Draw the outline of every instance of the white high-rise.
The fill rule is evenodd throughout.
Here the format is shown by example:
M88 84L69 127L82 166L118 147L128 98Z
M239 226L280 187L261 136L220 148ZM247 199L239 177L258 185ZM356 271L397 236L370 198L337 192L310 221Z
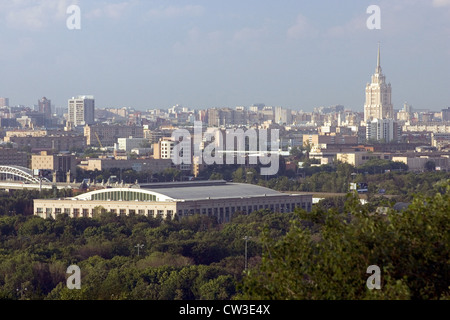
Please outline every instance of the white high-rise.
M95 123L95 103L94 96L80 96L74 97L68 100L68 121L74 126L81 126L93 124Z
M399 141L401 134L401 127L392 119L374 119L367 122L366 131L366 140L370 142L371 141L375 140L379 141L383 141L387 143L392 142Z
M377 66L374 74L371 79L371 83L366 85L365 93L366 95L366 99L364 107L364 121L367 123L374 119L393 119L394 117L393 106L391 102L391 83L387 84L386 80L381 68L380 61L381 63L380 50L380 46L378 46Z

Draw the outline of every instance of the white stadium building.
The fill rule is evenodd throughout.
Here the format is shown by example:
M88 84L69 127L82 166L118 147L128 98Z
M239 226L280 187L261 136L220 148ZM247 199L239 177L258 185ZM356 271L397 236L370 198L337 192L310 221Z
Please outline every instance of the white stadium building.
M227 182L222 180L216 181L205 181L158 183L136 185L128 188L109 188L88 192L71 198L57 199L34 199L34 214L44 218L54 218L58 215L65 214L72 218L83 217L91 217L102 212L110 212L120 215L142 215L172 219L176 217L180 218L196 214L208 216L215 216L219 222L227 222L235 212L250 213L257 210L266 209L275 212L290 212L298 207L310 212L312 205L312 194L287 194L257 185Z

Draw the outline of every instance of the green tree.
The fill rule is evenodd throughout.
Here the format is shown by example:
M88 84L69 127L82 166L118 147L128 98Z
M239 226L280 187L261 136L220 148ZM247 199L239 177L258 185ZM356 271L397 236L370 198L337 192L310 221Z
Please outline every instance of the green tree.
M424 166L424 169L429 172L437 170L436 169L436 165L434 161L430 160L426 162Z
M319 209L307 214L300 212L301 217L317 226L306 228L296 222L285 236L280 240L275 240L266 233L263 242L264 252L261 266L249 271L243 282L243 298L252 299L431 299L448 298L450 291L449 268L450 186L444 195L440 193L428 198L416 197L412 205L400 214L392 211L386 216L374 215L367 208L361 204L356 196L350 196L345 203L343 214L331 209L326 211ZM367 275L366 270L369 265L378 265L382 271L382 290L369 290L366 286Z

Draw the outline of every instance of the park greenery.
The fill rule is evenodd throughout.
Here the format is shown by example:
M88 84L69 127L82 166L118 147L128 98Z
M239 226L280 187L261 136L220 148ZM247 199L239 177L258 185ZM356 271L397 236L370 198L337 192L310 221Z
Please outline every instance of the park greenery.
M195 216L169 221L143 216L119 216L109 213L101 213L92 218L72 218L62 215L52 220L17 213L0 215L0 299L47 299L51 300L80 299L86 300L137 299L167 300L186 299L193 300L270 299L450 299L449 259L450 229L450 186L437 188L433 196L416 195L410 206L402 211L388 210L387 214L378 214L368 205L362 205L356 194L348 194L340 207L314 206L311 213L298 209L291 213L275 213L263 210L246 215L237 213L229 223L219 224L213 217ZM369 290L366 285L367 269L372 264L381 268L381 290ZM74 264L81 268L81 290L66 288L67 267ZM245 260L245 237L249 237L247 259ZM143 245L138 254L137 245Z
M260 176L259 168L234 165L212 165L202 171L198 179L223 180L256 184L281 191L321 193L337 193L313 206L312 213L298 209L290 213L275 213L262 209L247 215L237 212L229 223L219 224L214 217L194 216L169 221L143 216L118 216L100 211L92 218L71 218L61 215L52 220L33 216L33 199L68 197L87 190L45 190L0 192L0 299L69 300L73 299L94 300L128 299L175 300L290 299L450 299L450 225L450 172L437 171L431 162L423 173L408 172L404 165L386 160L371 160L359 168L340 162L328 165L320 165L306 159L301 152L293 153L293 160L305 160L303 167L292 170L285 170L285 159L280 159L280 170L276 176ZM174 167L157 173L115 169L89 172L77 170L77 178L101 183L114 176L128 184L186 180L187 176ZM66 287L67 269L72 264L81 268L82 281L81 290L71 290ZM381 290L369 290L366 285L367 269L372 264L381 268ZM368 183L367 204L361 204L358 194L349 193L350 183ZM395 208L397 202L406 202L408 206L401 210Z

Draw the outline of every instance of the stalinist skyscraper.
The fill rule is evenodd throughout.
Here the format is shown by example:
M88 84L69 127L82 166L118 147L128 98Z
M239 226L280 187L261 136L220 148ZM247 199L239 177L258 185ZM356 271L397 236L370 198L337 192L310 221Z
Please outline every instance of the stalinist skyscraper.
M365 94L366 92L366 99L364 107L364 120L366 123L374 119L394 119L393 107L391 100L391 84L386 84L385 77L382 72L380 62L380 45L378 45L377 68L376 66L375 74L372 76L371 83L366 85Z

